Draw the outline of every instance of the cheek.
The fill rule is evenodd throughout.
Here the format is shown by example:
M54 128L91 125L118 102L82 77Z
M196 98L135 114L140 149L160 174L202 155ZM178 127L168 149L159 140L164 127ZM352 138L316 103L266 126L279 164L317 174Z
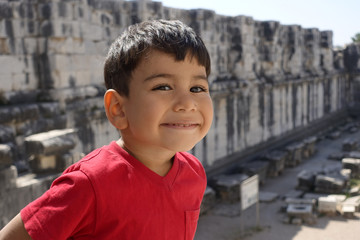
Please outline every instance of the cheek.
M203 99L202 103L201 104L201 108L205 119L204 119L207 125L208 124L210 126L212 122L213 116L213 106L212 101L210 97Z
M133 118L134 121L139 122L151 122L155 120L161 115L161 111L162 107L160 103L157 101L153 99L149 98L138 98L138 101L135 102L137 103L131 106L131 110Z

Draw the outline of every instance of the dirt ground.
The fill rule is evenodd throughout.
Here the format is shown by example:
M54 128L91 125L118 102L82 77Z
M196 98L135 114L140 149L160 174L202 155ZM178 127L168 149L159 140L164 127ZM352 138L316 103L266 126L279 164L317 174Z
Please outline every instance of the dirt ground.
M332 216L318 216L314 225L308 225L304 224L298 225L286 224L282 221L287 215L279 210L284 204L283 197L297 187L297 174L304 169L311 170L323 170L327 168L341 167L341 162L327 159L328 156L333 153L338 153L342 151L342 143L346 138L350 138L360 140L360 130L355 133L342 132L341 137L334 140L325 138L317 143L317 153L294 168L286 168L284 172L279 177L273 178L267 178L265 184L260 187L260 192L267 192L276 193L280 196L270 203L260 203L260 216L259 227L256 227L256 210L255 206L248 209L243 212L240 217L240 208L237 204L233 205L219 204L207 214L200 217L195 240L237 240L241 239L250 240L335 240L351 240L360 239L360 213L357 212L354 219L347 219L340 215Z

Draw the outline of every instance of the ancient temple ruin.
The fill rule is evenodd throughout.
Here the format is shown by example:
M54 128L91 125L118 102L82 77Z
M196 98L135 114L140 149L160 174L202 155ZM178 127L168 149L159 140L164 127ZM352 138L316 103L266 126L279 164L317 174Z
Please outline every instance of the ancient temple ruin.
M276 21L259 21L247 16L230 17L217 14L213 11L201 9L187 10L166 7L161 2L112 0L31 0L0 1L0 223L0 227L17 213L19 209L46 190L54 177L70 164L80 159L82 155L119 137L118 133L107 121L103 107L104 86L102 72L104 58L110 43L129 25L147 19L180 19L192 27L200 34L209 50L212 60L210 82L215 113L212 127L207 137L191 151L200 159L210 175L225 171L235 164L261 152L301 138L305 138L344 121L350 116L359 115L360 93L360 46L354 44L337 51L333 50L332 31L321 31L315 28L307 29L297 25L283 25Z

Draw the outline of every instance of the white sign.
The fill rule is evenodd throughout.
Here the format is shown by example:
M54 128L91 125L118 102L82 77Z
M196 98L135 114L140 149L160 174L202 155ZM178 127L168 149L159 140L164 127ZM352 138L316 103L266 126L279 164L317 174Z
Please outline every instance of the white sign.
M240 186L241 209L244 210L251 206L252 205L258 202L258 194L259 186L258 175L255 175L243 181Z

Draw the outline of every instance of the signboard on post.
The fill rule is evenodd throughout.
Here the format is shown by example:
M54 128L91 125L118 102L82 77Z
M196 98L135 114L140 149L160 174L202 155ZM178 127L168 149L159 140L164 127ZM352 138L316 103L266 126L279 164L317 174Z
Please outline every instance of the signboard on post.
M255 175L245 180L241 183L240 189L241 197L241 209L244 210L251 206L252 205L258 202L258 196L259 186L258 175Z
M256 224L258 228L259 226L260 217L259 206L259 184L258 175L255 175L243 181L240 186L241 211L242 210L243 211L248 208L254 204L256 204ZM244 229L242 217L240 218L241 222L241 233L243 233L244 232L243 227Z

